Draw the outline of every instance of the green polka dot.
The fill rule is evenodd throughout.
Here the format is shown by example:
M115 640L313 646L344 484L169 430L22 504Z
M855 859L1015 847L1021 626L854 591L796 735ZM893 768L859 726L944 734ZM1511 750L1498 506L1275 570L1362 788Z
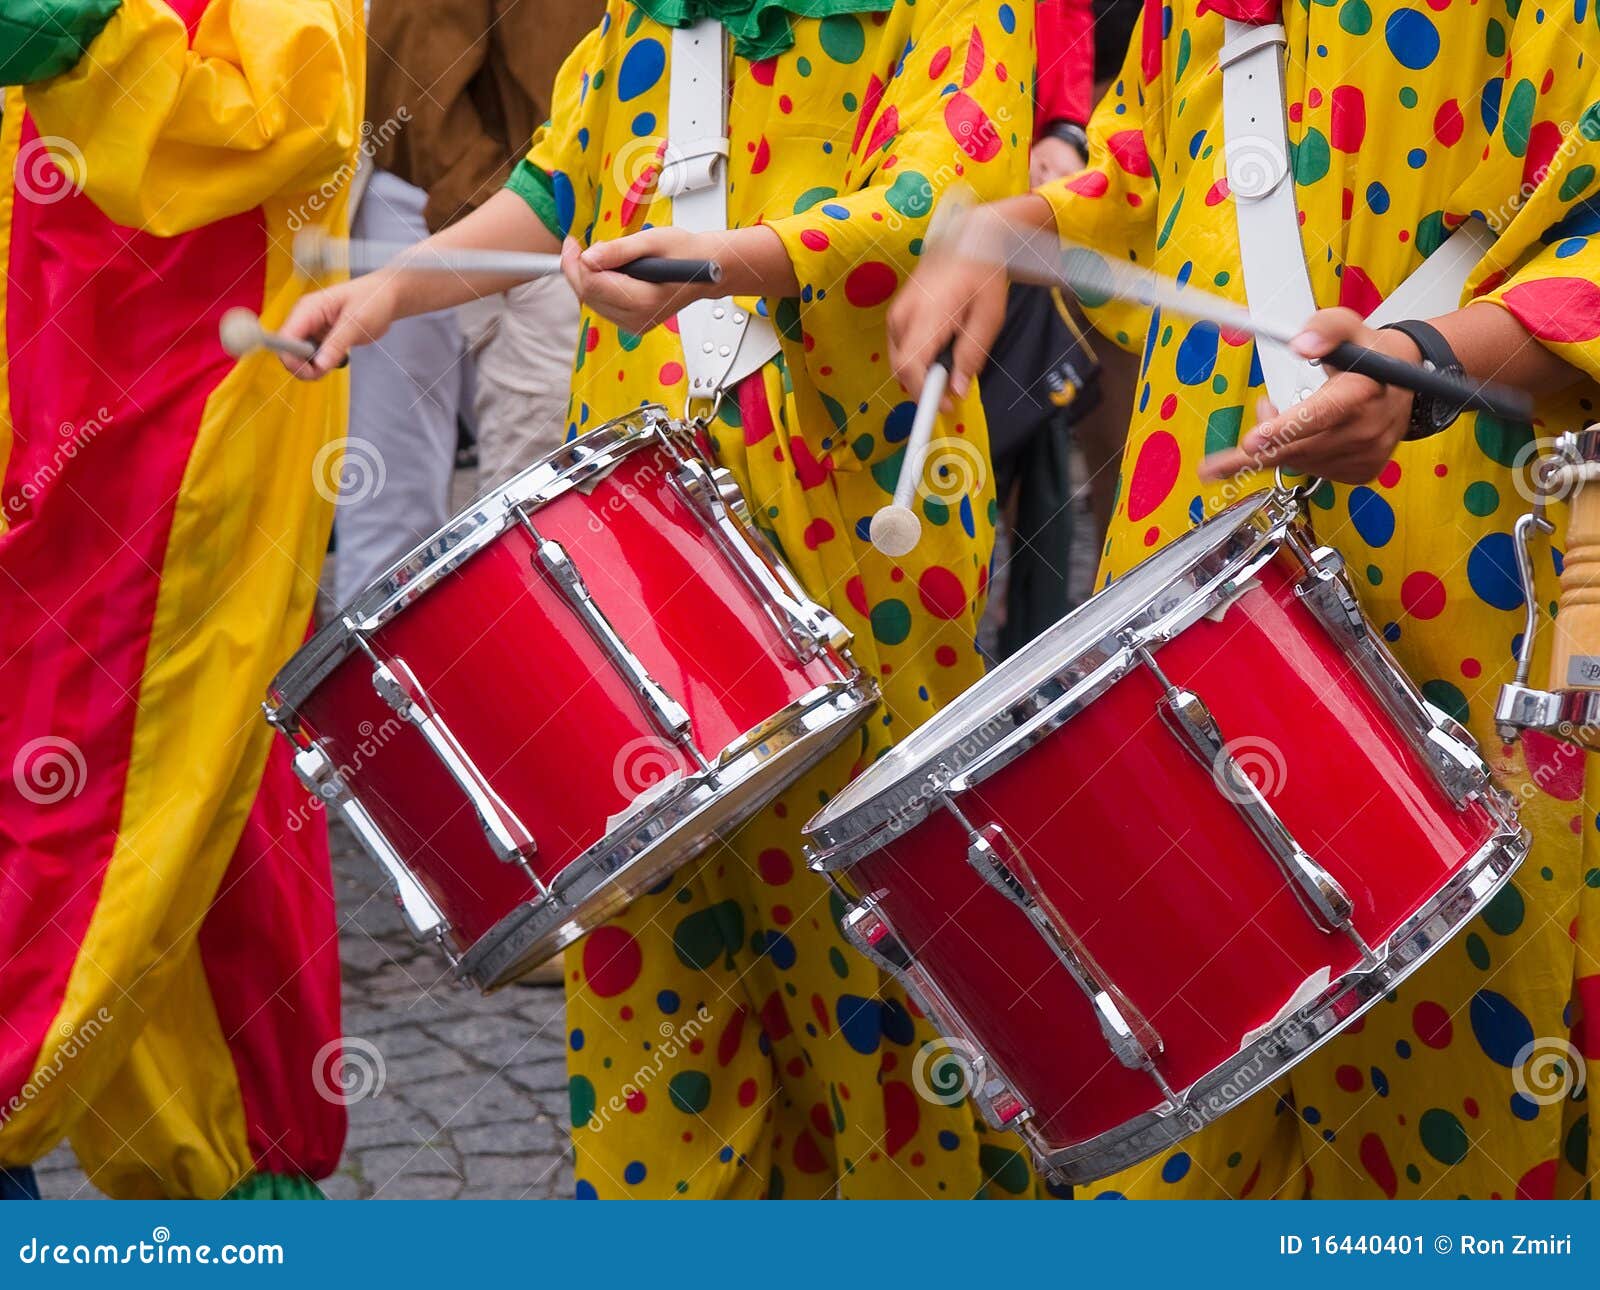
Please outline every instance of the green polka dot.
M1408 109L1414 108L1417 104L1418 100L1418 96L1416 90L1409 86L1402 88L1399 94L1399 100L1404 107Z
M979 1164L988 1182L1013 1195L1021 1195L1029 1186L1031 1175L1026 1158L1020 1153L997 1144L985 1143L979 1147Z
M1479 414L1476 419L1475 434L1477 445L1492 460L1501 465L1510 466L1515 465L1518 457L1534 440L1534 433L1531 427L1500 420L1488 414Z
M1562 201L1569 202L1576 200L1593 184L1596 174L1596 169L1593 165L1583 164L1575 167L1563 182L1559 195Z
M1186 26L1180 34L1179 47L1173 76L1175 81L1181 78L1190 60L1192 54L1190 32Z
M1563 1153L1568 1164L1572 1170L1580 1175L1586 1175L1588 1171L1588 1116L1585 1114L1578 1117L1572 1125L1565 1140Z
M926 520L934 526L941 527L948 523L950 518L950 509L947 505L932 498L924 499L923 508L923 513Z
M1228 1156L1226 1163L1227 1167L1232 1168L1237 1168L1242 1159L1242 1153L1235 1151Z
M796 61L796 69L802 77L807 77L811 74L813 69L810 60L804 57L799 57Z
M871 454L875 445L875 437L869 434L862 434L855 438L851 446L854 455L860 460L865 461Z
M866 41L864 29L858 18L850 14L840 14L827 16L822 20L818 34L824 52L836 62L849 65L856 62L863 56Z
M1584 879L1586 886L1592 889L1600 888L1600 868L1591 868L1585 874Z
M678 957L686 966L702 971L710 969L725 952L727 967L735 966L735 955L744 942L744 913L738 901L726 900L689 915L679 922L673 933L674 949Z
M711 1078L703 1072L690 1070L677 1073L670 1079L668 1088L669 1098L673 1106L684 1113L697 1115L705 1111L709 1104L711 1093Z
M1474 931L1465 938L1464 947L1470 962L1481 971L1486 971L1490 965L1490 956L1485 941Z
M1483 921L1492 931L1501 936L1509 936L1523 924L1526 910L1524 899L1514 885L1508 883L1482 911Z
M1419 1133L1423 1147L1433 1158L1448 1166L1459 1164L1468 1154L1470 1143L1467 1133L1455 1115L1446 1110L1435 1108L1422 1113L1419 1123Z
M903 643L909 636L912 624L912 615L906 603L898 599L886 599L873 607L869 617L875 639L884 645L895 646Z
M1365 0L1347 0L1339 9L1338 19L1340 27L1349 34L1360 36L1368 33L1372 25L1372 13Z
M1492 484L1486 481L1476 481L1467 487L1463 496L1463 502L1468 512L1474 516L1483 517L1490 515L1499 508L1499 490Z
M1204 452L1208 455L1235 447L1239 441L1242 426L1243 408L1235 406L1215 410L1207 417Z
M1405 1169L1405 1173L1409 1181L1414 1184L1421 1183L1421 1171L1413 1164L1408 1164Z
M1521 79L1513 89L1506 104L1502 128L1506 145L1511 154L1519 158L1526 156L1537 97L1537 88L1531 80Z
M1370 585L1376 587L1382 585L1383 579L1383 574L1381 569L1375 565L1368 565L1366 572L1366 576Z
M837 196L837 191L830 187L816 187L803 192L795 202L793 210L794 214L801 214L822 202Z
M915 171L907 171L899 175L884 195L884 199L891 208L908 219L922 219L931 212L933 205L933 186L925 176Z
M1436 679L1425 683L1420 687L1425 698L1458 722L1465 724L1469 721L1469 706L1467 698L1458 687L1447 681Z
M1552 881L1554 876L1553 870L1549 866L1545 866L1540 869L1540 876L1545 881Z
M1229 387L1229 383L1226 377L1220 373L1214 376L1212 383L1213 393L1219 396L1224 395Z
M1332 484L1325 481L1311 494L1310 500L1313 505L1323 510L1331 510L1334 506L1336 495Z
M1504 27L1498 19L1490 19L1486 26L1486 50L1491 57L1498 59L1505 55L1507 48L1506 32Z
M572 1128L579 1128L588 1124L593 1117L596 1105L596 1093L592 1082L584 1075L573 1075L569 1082L569 1097Z
M829 953L829 959L830 965L836 976L842 979L848 978L849 970L847 961L838 947L831 947Z
M1442 211L1434 211L1424 217L1419 223L1416 234L1416 245L1419 252L1425 256L1430 255L1447 241L1451 231L1446 227Z

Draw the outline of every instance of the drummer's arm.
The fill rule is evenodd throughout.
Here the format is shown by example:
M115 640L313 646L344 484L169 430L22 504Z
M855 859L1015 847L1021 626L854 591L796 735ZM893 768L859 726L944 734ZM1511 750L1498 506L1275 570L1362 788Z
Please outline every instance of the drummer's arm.
M509 188L501 189L470 214L425 240L418 249L421 256L464 251L506 251L556 254L562 249L560 243L524 200ZM410 272L397 268L382 270L392 278L398 317L413 316L453 307L481 297L500 293L526 279L521 277L429 271Z

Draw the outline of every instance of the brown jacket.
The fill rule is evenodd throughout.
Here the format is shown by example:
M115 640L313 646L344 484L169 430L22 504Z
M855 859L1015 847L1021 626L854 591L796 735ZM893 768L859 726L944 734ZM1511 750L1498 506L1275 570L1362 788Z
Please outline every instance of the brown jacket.
M500 188L527 148L534 129L547 118L554 77L565 58L600 20L605 0L371 0L367 104L374 163L427 191L425 219L434 232L475 208Z

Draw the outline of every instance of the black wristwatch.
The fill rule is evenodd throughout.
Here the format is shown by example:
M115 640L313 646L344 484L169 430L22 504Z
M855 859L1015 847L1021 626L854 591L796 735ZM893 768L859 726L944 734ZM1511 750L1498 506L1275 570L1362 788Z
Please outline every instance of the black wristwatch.
M1057 120L1049 123L1042 131L1043 136L1052 137L1068 143L1076 149L1080 157L1087 160L1089 153L1089 146L1085 128L1080 124L1066 120Z
M1405 320L1385 325L1381 330L1396 330L1407 336L1418 346L1425 366L1433 370L1446 372L1459 377L1465 375L1464 368L1446 338L1432 324L1419 320ZM1418 393L1413 398L1409 429L1405 436L1405 441L1415 441L1436 435L1451 426L1465 410L1461 403Z

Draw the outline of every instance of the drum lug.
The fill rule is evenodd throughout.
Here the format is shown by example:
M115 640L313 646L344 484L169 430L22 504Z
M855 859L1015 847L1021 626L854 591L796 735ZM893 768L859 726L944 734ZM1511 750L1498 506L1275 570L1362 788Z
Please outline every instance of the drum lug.
M376 692L400 718L412 723L467 798L493 851L501 861L519 865L544 894L548 894L527 863L537 852L537 840L497 793L429 701L425 691L403 660L397 658L387 661L380 659L361 635L355 637L376 665L371 680Z
M630 649L594 599L578 567L559 541L544 538L524 511L521 521L534 542L536 567L541 568L618 671L622 673L649 718L667 738L681 745L699 764L702 770L710 769L693 742L692 722L686 710L654 679L638 656Z
M415 878L361 803L355 799L332 760L319 744L297 748L293 761L295 774L304 787L327 806L338 810L363 846L387 877L402 915L413 934L420 941L436 940L454 963L455 956L445 938L451 927L437 906Z
M986 884L1024 912L1088 1000L1105 1041L1118 1061L1126 1068L1147 1073L1174 1106L1180 1102L1177 1094L1169 1085L1156 1060L1165 1048L1159 1033L1096 964L1085 945L1042 890L1028 865L998 823L976 828L948 796L944 805L969 836L968 862Z
M849 907L841 924L842 931L851 945L880 970L903 981L912 967L911 957L889 928L887 923L878 912L875 902L869 898Z
M1197 693L1174 685L1146 647L1136 651L1141 662L1152 672L1165 692L1158 704L1162 721L1210 775L1218 792L1236 808L1287 878L1309 916L1324 932L1348 934L1356 941L1367 961L1377 962L1369 949L1360 943L1352 924L1354 904L1338 881L1300 845L1260 789L1247 776L1232 753L1211 711Z
M1359 603L1344 580L1344 559L1334 548L1321 547L1302 556L1308 570L1307 577L1295 586L1295 594L1303 600L1331 634L1348 643L1359 642L1368 635L1367 624Z
M688 461L672 474L676 486L705 521L753 595L763 604L774 623L802 663L810 663L830 650L843 651L853 638L837 617L811 600L752 519L741 489L730 472L721 467L709 470L699 461Z

